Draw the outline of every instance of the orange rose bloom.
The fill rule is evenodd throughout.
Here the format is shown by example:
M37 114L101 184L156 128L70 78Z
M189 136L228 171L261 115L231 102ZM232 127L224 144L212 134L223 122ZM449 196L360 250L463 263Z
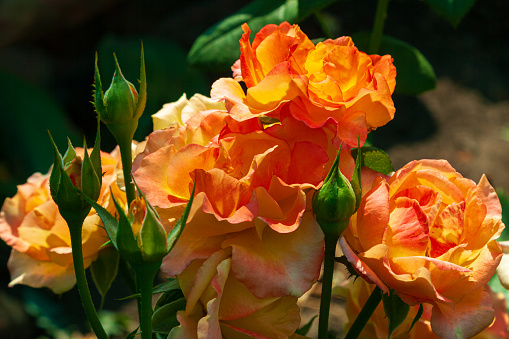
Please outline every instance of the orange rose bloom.
M369 284L363 279L347 280L340 286L334 288L333 293L346 298L346 311L349 321L348 323L344 324L344 331L347 333L357 316L368 299L369 296L374 289L375 285ZM423 303L424 311L418 322L414 326L410 332L409 331L413 321L418 312L419 306L415 306L411 307L407 316L403 323L398 327L391 337L394 339L436 339L440 338L432 331L430 324L431 310L431 305ZM506 299L502 293L494 293L486 284L486 289L490 296L494 306L495 316L494 322L486 329L477 335L472 339L497 339L509 337L509 317L506 306ZM382 304L379 304L363 330L359 337L365 339L375 339L388 337L388 320Z
M251 47L249 40L250 30L246 23L242 26L245 33L240 41L241 49L241 57L232 68L235 79L227 78L220 79L213 84L211 97L224 100L227 110L235 120L242 121L256 117L265 116L280 119L281 109L288 104L292 116L313 128L322 127L330 118L337 126L338 136L349 145L356 146L359 135L363 144L369 131L385 124L393 118L395 110L391 96L394 90L396 71L390 56L367 55L356 48L349 37L343 37L314 45L298 27L285 22L279 25L266 25L256 36ZM238 83L241 79L247 86L246 93Z
M307 202L306 193L319 185L323 179L329 159L328 153L335 150L332 129L311 129L304 124L290 117L283 122L264 129L260 122L238 123L232 119L227 126L228 115L220 116L215 109L188 115L193 117L183 122L186 126L154 131L148 138L145 151L135 159L134 176L138 185L150 202L156 206L169 231L179 217L190 195L196 175L196 195L187 224L176 246L163 262L163 271L172 276L179 274L194 260L207 258L221 248L229 247L233 248L232 269L236 276L259 298L287 295L301 296L318 278L323 252L323 235L309 211L306 216ZM193 126L205 126L198 120L205 121L214 116L207 125L213 131L218 124L223 127L220 133L207 142L189 143L200 130L190 126L189 122L194 120ZM353 171L353 160L346 150L343 165ZM287 238L288 246L279 246ZM304 265L299 258L306 258ZM274 277L267 279L268 273Z
M386 294L391 288L408 304L432 303L431 323L434 333L443 338L453 338L460 331L464 337L471 337L490 325L494 316L490 296L483 288L493 275L502 257L502 250L496 240L504 228L501 218L501 207L494 189L483 175L478 185L458 173L444 160L422 160L409 163L397 172L387 181L381 179L374 182L373 187L363 198L358 211L340 242L342 249L347 258L366 279L377 284Z
M18 186L18 193L12 198L6 198L0 213L0 236L12 249L8 264L11 275L10 286L22 284L37 288L42 287L48 287L56 293L62 293L72 288L76 282L74 273L71 244L69 230L65 221L59 213L58 207L51 198L49 186L49 174L45 175L38 173L31 176L25 184ZM84 263L86 268L97 258L100 248L107 240L107 235L103 228L99 227L101 221L93 208L84 221L82 237ZM120 159L118 154L101 153L102 168L104 173L99 203L111 211L115 210L111 200L110 187L114 190L116 197L125 202L122 198L123 194L116 184L116 166ZM77 155L83 157L83 149L76 148Z

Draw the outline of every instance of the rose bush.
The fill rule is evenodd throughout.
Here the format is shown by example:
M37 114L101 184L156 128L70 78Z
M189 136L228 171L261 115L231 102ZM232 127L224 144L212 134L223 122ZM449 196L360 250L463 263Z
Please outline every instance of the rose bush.
M62 293L72 288L76 281L74 273L69 230L65 221L59 213L58 208L51 197L49 186L49 173L45 175L38 173L34 173L25 184L18 186L18 191L14 197L5 200L0 213L0 236L12 249L8 264L11 277L10 285L23 284L33 287L48 287L56 293ZM119 158L118 151L111 154L101 153L101 162L104 173L100 196L98 202L110 211L115 211L111 198L110 187L120 202L125 204L125 195L116 184L116 169ZM107 241L106 231L100 227L101 221L98 215L92 210L86 218L83 227L83 252L85 268L89 266L98 256L100 246ZM76 148L77 156L83 158L83 149Z
M313 128L321 127L329 120L334 121L339 137L351 146L356 146L360 135L362 145L369 131L385 124L393 118L395 110L391 96L395 87L396 70L389 55L382 56L365 54L357 49L349 37L344 37L319 43L315 46L297 25L291 25L285 22L279 25L268 25L257 33L252 45L249 43L250 30L246 23L242 26L244 33L240 42L242 55L232 68L234 78L223 78L216 81L213 85L211 93L212 98L224 99L226 107L232 118L241 121L263 116L280 119L282 109L286 106L294 118ZM238 81L246 83L247 90L245 93Z
M375 283L386 293L392 288L403 301L411 305L426 303L432 304L431 325L434 332L442 338L454 338L458 332L464 337L471 337L490 325L494 317L490 295L482 289L493 275L502 257L502 250L496 240L504 228L501 218L501 207L494 189L483 175L478 185L458 173L444 160L422 160L409 163L393 175L388 181L381 179L374 182L373 187L363 198L358 211L340 242L344 253L348 259L367 280Z

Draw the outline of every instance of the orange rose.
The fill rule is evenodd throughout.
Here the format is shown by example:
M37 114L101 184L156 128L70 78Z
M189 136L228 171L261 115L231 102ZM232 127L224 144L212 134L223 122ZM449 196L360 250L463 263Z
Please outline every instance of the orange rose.
M346 334L374 289L375 285L369 284L363 279L347 280L340 286L334 288L333 293L346 298L346 310L349 321L343 327ZM410 328L419 308L417 305L412 307L403 323L398 327L391 337L394 339L436 339L440 338L432 331L430 324L431 310L431 305L424 304L424 311L418 322L417 322L409 333ZM502 293L495 294L486 284L486 289L490 296L494 306L495 314L495 320L489 327L477 335L472 338L476 339L492 339L509 338L509 318L506 306L506 300ZM382 303L376 309L363 330L359 337L366 339L375 339L388 337L388 321Z
M312 129L289 117L282 125L278 124L265 129L259 124L238 124L234 121L222 129L221 134L205 145L185 142L194 138L183 138L189 126L185 130L173 128L153 132L148 139L145 151L136 159L134 176L138 185L152 204L157 207L162 218L167 220L167 228L171 228L189 199L196 174L196 198L185 229L171 254L164 259L163 271L172 276L181 273L194 259L203 259L225 246L233 247L232 266L237 278L251 288L251 292L260 298L277 295L302 295L318 277L320 264L323 257L323 237L316 222L304 216L307 206L306 190L314 188L321 183L325 174L325 167L329 160L327 152L334 149L329 132L322 129ZM308 244L306 250L293 251L289 248L281 252L272 248L271 239L279 234L288 234L288 238L296 237L291 247ZM244 265L250 260L263 268L255 272L245 269L252 266ZM265 280L267 272L274 274L273 284L258 283ZM353 170L353 158L345 156L344 164ZM309 258L304 266L295 265L301 257ZM208 115L202 113L194 115L206 119ZM306 226L302 226L303 219L307 220ZM297 257L291 259L289 252ZM302 227L302 233L295 232Z
M293 117L313 128L322 127L330 118L337 126L338 136L349 145L356 146L360 135L363 144L369 131L385 124L393 118L395 110L391 96L394 90L396 71L390 56L367 55L356 48L349 37L342 37L335 40L328 40L315 46L300 29L296 24L292 26L286 22L279 25L266 25L256 36L251 47L249 40L250 30L246 23L242 26L245 33L240 41L241 49L241 57L232 68L235 79L221 78L212 85L211 97L224 100L227 110L235 120L242 121L256 117L265 116L279 119L281 110L287 104ZM246 93L238 83L241 79L247 86Z
M49 188L49 174L45 175L37 173L30 177L25 184L18 186L18 193L12 198L7 198L2 207L0 215L0 236L12 249L8 264L12 279L9 285L23 284L33 287L48 287L56 293L62 293L72 288L76 282L73 268L72 253L69 230L65 221L59 213L58 208L52 199ZM99 227L101 220L93 209L86 218L83 225L83 252L85 268L89 266L97 257L100 246L107 241L107 235L103 228ZM101 153L102 168L104 173L99 203L113 212L114 208L111 200L110 187L114 190L117 197L122 201L122 194L116 183L116 166L119 161L118 155L114 154ZM76 148L77 156L83 156L83 149Z
M494 317L490 295L482 289L493 275L502 257L502 250L496 240L504 228L501 218L501 207L495 192L483 175L478 185L472 181L461 176L444 160L422 160L409 163L397 172L387 181L382 179L374 182L373 187L363 198L358 211L340 242L342 249L347 258L366 279L377 284L386 294L391 288L407 303L411 305L426 303L432 304L431 325L435 333L442 338L455 338L458 332L464 337L471 337L490 325Z
M287 338L293 334L300 324L300 310L297 304L297 297L266 298L262 299L256 298L232 273L232 261L229 250L219 250L205 260L196 260L183 272L178 276L179 284L187 300L185 311L178 311L177 316L180 325L171 331L168 338L241 338L245 337L266 338Z

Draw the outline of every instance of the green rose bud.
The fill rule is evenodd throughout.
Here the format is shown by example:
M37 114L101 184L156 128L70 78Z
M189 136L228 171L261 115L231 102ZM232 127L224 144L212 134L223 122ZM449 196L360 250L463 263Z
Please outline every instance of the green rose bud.
M93 97L93 103L100 120L107 125L109 129L119 144L123 141L130 143L138 125L138 120L141 116L145 108L147 96L146 87L147 86L146 79L143 47L142 46L141 55L140 80L140 91L139 95L133 84L126 80L121 71L119 64L115 55L114 56L116 68L110 87L103 93L101 80L98 67L98 59L96 53L95 68L95 89Z
M68 224L81 224L84 219L90 210L90 205L83 198L80 192L83 192L95 201L99 198L102 181L102 172L99 147L100 142L98 129L96 142L93 150L89 157L86 142L84 145L84 154L83 158L76 155L75 149L69 141L67 150L64 156L60 154L50 134L50 137L54 152L54 163L50 177L50 191L53 199L59 208L60 213L68 223ZM77 222L68 222L72 219Z
M161 260L167 253L167 243L166 239L167 235L165 230L161 223L157 214L152 206L145 200L143 195L132 202L130 212L130 219L132 223L133 232L138 233L137 241L142 254L143 262L155 262Z
M339 169L340 150L338 150L337 156L321 188L313 195L312 205L317 221L320 225L326 237L329 236L339 237L348 226L350 217L355 213L356 207L356 195L349 180L343 175Z

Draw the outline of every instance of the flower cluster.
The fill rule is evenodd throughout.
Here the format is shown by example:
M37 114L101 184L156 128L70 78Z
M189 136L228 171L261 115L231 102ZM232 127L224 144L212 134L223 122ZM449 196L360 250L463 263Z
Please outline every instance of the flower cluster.
M12 280L10 285L23 284L33 287L48 287L56 293L62 293L72 288L76 281L74 274L69 228L58 210L57 204L51 198L49 183L50 174L34 173L25 184L18 186L18 193L13 197L5 200L0 213L0 237L13 249L8 264ZM98 202L108 210L115 211L111 197L111 191L121 201L125 202L125 195L116 184L116 173L119 160L118 150L111 153L101 153L101 162L104 173L100 195ZM83 250L85 267L89 266L98 256L100 248L107 240L106 232L100 227L102 221L93 209L87 216L83 225ZM83 149L76 148L77 156L67 169L71 176L71 180L79 180L72 174L81 172L74 169L80 166L83 155Z
M258 33L253 46L249 45L249 27L243 26L246 32L241 40L241 59L233 66L234 78L220 79L213 84L211 99L197 94L188 100L184 95L178 102L167 105L153 117L155 130L147 139L145 151L134 160L133 175L140 189L156 208L168 230L172 228L190 197L191 188L196 184L196 193L186 226L175 247L163 260L162 271L170 276L177 276L187 300L186 310L178 313L180 326L170 333L174 337L207 333L229 337L239 332L257 336L274 337L287 337L297 329L299 318L296 300L318 279L323 258L323 234L314 217L311 205L312 195L321 185L342 143L339 170L350 179L354 170L354 162L348 144L357 146L359 137L363 141L370 130L384 124L392 118L394 111L391 96L395 83L395 70L390 57L368 56L355 48L348 37L315 45L297 27L284 23L279 26L270 25ZM336 91L332 97L323 95L324 86L335 84ZM246 96L239 84L241 79L248 88ZM355 69L349 74L340 75L342 68ZM377 109L369 108L368 101L375 105ZM373 174L365 168L366 177ZM304 117L303 109L311 115Z
M103 94L97 70L95 106L102 120L110 127L121 147L125 185L117 185L117 173L120 169L118 153L101 154L103 177L98 202L75 189L77 197L93 206L83 225L83 254L85 267L97 258L100 246L109 240L137 273L142 336L152 337L152 280L159 267L166 276L177 278L186 303L175 315L180 325L169 330L168 338L245 338L293 338L301 320L297 301L318 279L326 250L325 272L332 272L335 248L339 235L343 253L369 285L363 282L348 290L347 311L357 313L375 284L385 293L396 293L403 302L415 306L410 313L415 315L420 304L425 304L425 315L415 326L440 338L472 337L493 323L492 299L498 302L486 287L502 258L502 249L496 240L502 231L501 208L495 192L484 176L477 185L460 175L446 161L430 160L413 161L389 177L364 166L361 149L356 150L359 162L354 161L352 148L363 146L369 132L389 122L396 113L392 99L396 73L391 56L368 55L358 50L348 36L315 44L297 26L286 23L265 26L250 43L250 28L244 23L240 58L232 67L233 77L218 79L212 86L210 98L199 94L187 99L185 93L177 102L167 104L153 116L154 130L137 148L134 162L129 144L145 104L146 90L143 53L140 96L121 75L119 65L112 89ZM75 284L68 227L50 196L49 175L34 174L15 196L4 203L0 216L0 237L13 249L9 265L13 285L21 283L36 287L45 286L60 294ZM59 175L68 174L73 185L81 181L83 150L79 150L75 159L61 164ZM364 332L387 337L379 309ZM491 329L497 335L507 335L507 315L498 315ZM127 133L123 118L111 121L112 108L128 114L129 129ZM125 99L114 105L106 105L118 96ZM151 279L143 279L150 265ZM100 226L99 212L108 234ZM401 329L394 337L406 337ZM66 203L64 192L57 197ZM333 275L324 274L331 283Z

